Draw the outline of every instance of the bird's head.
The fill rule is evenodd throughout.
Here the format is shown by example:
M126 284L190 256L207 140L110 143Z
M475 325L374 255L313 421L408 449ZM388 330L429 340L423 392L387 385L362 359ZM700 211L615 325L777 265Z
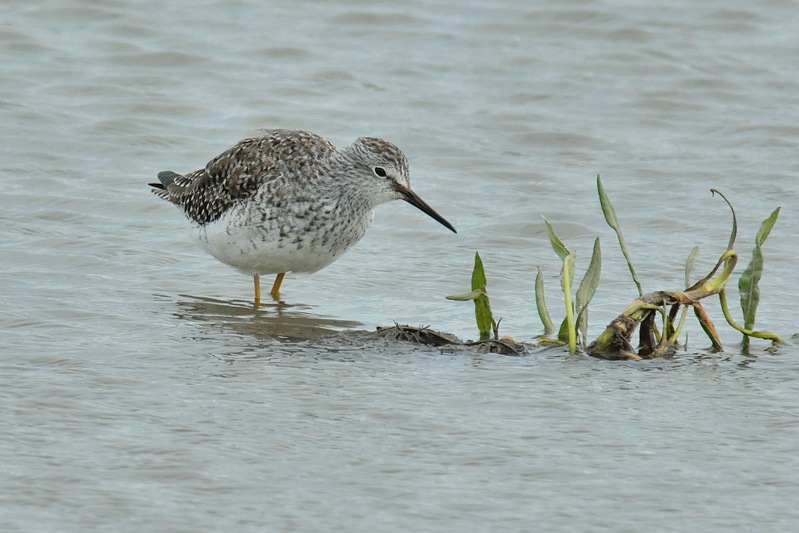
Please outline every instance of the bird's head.
M455 233L455 228L415 193L410 186L410 175L408 162L403 152L393 144L380 138L368 137L361 137L343 151L347 158L355 167L361 186L368 188L378 204L394 200L404 200L428 215Z

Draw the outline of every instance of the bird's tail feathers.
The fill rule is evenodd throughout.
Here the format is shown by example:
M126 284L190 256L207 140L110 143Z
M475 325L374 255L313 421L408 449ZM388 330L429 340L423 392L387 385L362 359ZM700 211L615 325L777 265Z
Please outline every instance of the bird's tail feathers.
M167 190L168 186L184 177L172 171L160 171L157 176L160 183L148 183L148 185L152 187L152 192L157 196L170 201L170 196Z

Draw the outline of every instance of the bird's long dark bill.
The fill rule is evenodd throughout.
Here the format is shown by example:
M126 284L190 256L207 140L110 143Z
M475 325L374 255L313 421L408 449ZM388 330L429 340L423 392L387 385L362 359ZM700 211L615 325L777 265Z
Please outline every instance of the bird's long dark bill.
M440 215L414 192L409 189L403 188L399 190L404 200L428 215L453 232L457 233L456 229L445 219Z

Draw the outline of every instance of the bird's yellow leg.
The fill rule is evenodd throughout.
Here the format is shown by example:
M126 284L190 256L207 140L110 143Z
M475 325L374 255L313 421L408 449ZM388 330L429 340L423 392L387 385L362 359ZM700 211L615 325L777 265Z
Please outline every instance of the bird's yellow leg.
M260 275L257 273L253 275L254 285L255 296L254 307L259 307L260 303Z
M279 292L285 273L279 273L276 277L275 281L272 288L270 292L271 295L274 300L278 300Z

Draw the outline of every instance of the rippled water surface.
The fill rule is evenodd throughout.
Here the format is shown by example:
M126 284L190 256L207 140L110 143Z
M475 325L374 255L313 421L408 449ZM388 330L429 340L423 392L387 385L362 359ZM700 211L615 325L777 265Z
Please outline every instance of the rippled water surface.
M637 294L596 201L595 178L602 174L646 290L680 288L683 260L696 243L702 250L697 267L704 274L727 246L730 212L708 189L721 189L737 208L742 271L760 221L779 205L781 216L767 243L758 324L790 338L796 328L799 180L799 13L794 2L473 2L177 2L167 7L144 2L11 2L0 19L0 210L2 267L0 325L0 527L3 531L178 530L370 531L679 530L791 530L799 520L799 396L797 350L791 345L772 355L758 342L751 358L737 354L738 335L726 326L715 301L706 305L729 351L710 356L700 328L688 326L688 349L668 360L614 364L550 349L519 357L457 352L368 339L359 332L395 322L426 325L472 338L472 304L444 300L444 295L467 291L474 251L479 250L487 267L492 305L506 334L531 342L539 332L532 293L535 266L542 266L555 319L559 268L539 214L550 219L585 268L594 237L603 240L603 279L590 316L595 334ZM150 194L146 185L161 170L192 171L241 138L271 127L310 129L343 146L362 134L386 137L408 153L415 190L460 230L455 236L404 203L381 206L368 236L338 262L313 276L287 276L283 304L251 310L252 282L196 248L182 214Z

